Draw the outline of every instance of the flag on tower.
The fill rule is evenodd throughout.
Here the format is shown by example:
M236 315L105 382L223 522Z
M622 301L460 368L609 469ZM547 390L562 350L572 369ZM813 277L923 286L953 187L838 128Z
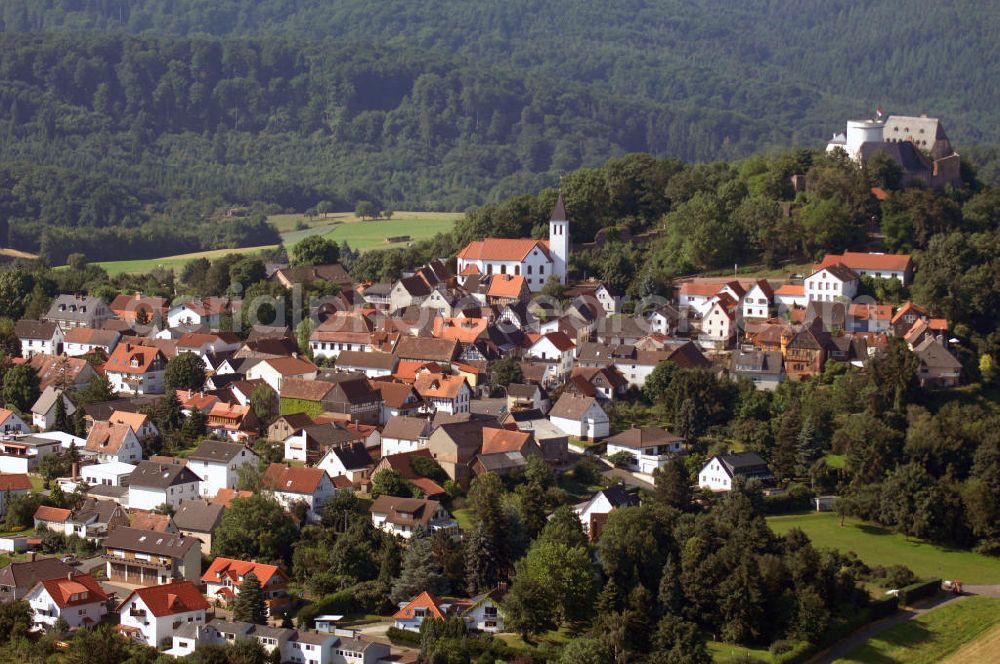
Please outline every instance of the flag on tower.
M883 116L883 111L881 105L879 104L876 109L876 113L878 118L881 119Z

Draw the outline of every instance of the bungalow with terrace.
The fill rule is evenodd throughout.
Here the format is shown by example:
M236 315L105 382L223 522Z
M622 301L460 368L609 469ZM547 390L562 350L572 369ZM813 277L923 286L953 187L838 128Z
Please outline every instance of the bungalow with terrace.
M110 583L131 585L154 586L170 583L175 580L199 581L201 573L201 552L200 543L197 539L176 534L120 526L111 531L105 541L106 577Z
M634 426L607 439L607 456L623 453L631 456L633 460L629 467L641 473L651 474L657 469L666 465L672 456L686 452L686 441L682 437L655 426L638 427Z
M56 439L44 438L39 435L7 434L0 441L0 473L11 473L16 474L39 471L41 460L48 456L54 456L62 452L61 442ZM5 411L1 408L0 413Z

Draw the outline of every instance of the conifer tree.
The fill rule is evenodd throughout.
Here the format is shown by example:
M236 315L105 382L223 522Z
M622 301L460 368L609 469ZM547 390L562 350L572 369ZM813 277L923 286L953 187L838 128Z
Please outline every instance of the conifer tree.
M395 604L409 600L424 591L434 594L442 594L448 590L448 583L441 566L433 551L433 541L424 528L419 526L414 532L403 556L400 576L393 582L390 599Z
M237 621L250 622L256 624L266 624L266 612L262 587L256 575L252 571L244 576L237 595L232 618Z

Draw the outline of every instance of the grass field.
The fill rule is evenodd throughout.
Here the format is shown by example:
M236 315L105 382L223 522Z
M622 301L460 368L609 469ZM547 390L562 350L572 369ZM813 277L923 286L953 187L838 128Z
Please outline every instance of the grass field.
M418 241L432 237L438 233L450 231L456 221L462 217L462 213L434 212L398 212L389 220L372 220L362 221L354 217L352 213L334 213L318 216L310 219L298 214L270 216L269 221L281 232L283 244L290 248L306 237L313 235L321 235L339 243L345 240L354 248L362 251L379 248L404 247L406 243L386 243L385 238L395 236L410 236L411 241ZM214 259L230 253L251 254L272 248L276 245L260 246L199 252L148 259L103 262L99 263L112 276L123 273L138 273L147 272L156 267L170 268L179 271L187 262L200 257ZM301 221L305 228L297 229Z
M909 539L880 527L853 519L847 519L843 528L838 517L834 512L769 517L766 521L779 535L794 527L800 527L818 548L834 548L844 552L853 551L869 566L900 564L906 565L922 578L960 579L966 584L1000 584L1000 559L992 558L966 551L954 550L925 542Z
M997 661L1000 650L1000 625L996 625L972 641L965 644L949 656L943 660L943 664L977 664Z
M979 637L988 633L1000 620L1000 599L974 596L936 609L886 631L838 661L846 663L891 663L920 664L938 662L967 644L970 648L975 646ZM998 661L998 651L992 650L984 653L985 659L963 659L955 661L967 662L982 661Z
M775 661L767 648L751 648L744 646L716 641L708 641L706 645L709 653L715 662L729 662L735 660L744 661L745 657L753 661L768 663Z
M825 455L826 464L830 467L836 469L842 469L845 467L846 459L846 455L840 455L829 453Z

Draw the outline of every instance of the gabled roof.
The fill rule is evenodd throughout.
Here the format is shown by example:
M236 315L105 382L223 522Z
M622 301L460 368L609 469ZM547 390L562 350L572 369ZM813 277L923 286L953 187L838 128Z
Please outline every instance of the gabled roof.
M34 514L34 519L51 523L64 523L71 517L71 510L62 508L58 508L44 505L40 505Z
M457 376L441 374L424 373L417 376L414 387L420 396L427 398L454 399L458 397L463 387L467 385L466 379L461 376Z
M160 489L201 481L199 477L185 465L173 463L162 463L150 460L140 462L129 478L129 487L136 487Z
M405 497L381 495L373 501L369 509L371 514L385 514L387 522L398 525L408 525L412 526L421 525L427 526L432 516L440 507L440 502L433 500Z
M277 492L303 494L314 494L327 476L323 470L317 468L293 467L278 463L271 463L267 469L262 479L262 486Z
M418 417L402 416L394 416L390 417L382 433L382 438L387 438L403 440L417 440L428 434L429 425L427 420Z
M487 427L482 430L483 441L482 446L482 454L494 454L521 451L532 440L532 435L526 432L499 428Z
M402 360L418 360L449 363L458 355L459 346L457 340L449 339L426 338L405 336L400 339L396 349L396 355Z
M280 395L282 399L297 399L307 401L320 401L334 388L334 384L326 381L291 378L285 378L282 382Z
M364 444L359 442L349 444L331 447L328 453L336 456L344 467L346 469L351 471L364 469L372 465L373 461Z
M65 609L72 606L79 606L107 600L107 595L98 582L89 574L70 573L65 577L61 577L43 580L39 582L60 609Z
M266 585L275 575L287 579L287 576L278 566L250 561L246 561L221 557L216 557L201 578L204 583L221 583L223 579L229 579L235 587L239 587L246 575L253 572L262 586Z
M209 602L202 595L196 586L191 581L177 581L167 584L135 589L126 597L118 607L119 612L129 603L133 596L139 597L154 617L162 617L200 610L206 610L210 608Z
M32 485L29 476L24 472L19 474L0 474L0 492L7 491L17 491L32 490Z
M134 436L134 432L128 424L97 421L94 424L88 435L84 450L89 452L107 454L117 454L130 435Z
M549 414L550 417L557 417L574 420L579 420L593 406L598 404L594 397L580 396L569 393L564 393L553 407Z
M165 356L158 348L127 343L119 343L115 348L104 367L105 371L134 374L144 374L151 370L155 361L159 358L162 364L165 360Z
M447 619L439 607L440 601L435 596L428 592L424 591L414 598L394 614L393 618L405 620L415 618L415 609L424 609L427 613L427 617L442 620Z
M380 393L384 405L391 408L402 408L412 396L419 399L411 385L390 381L374 381L371 387Z
M293 357L282 357L278 358L267 358L260 361L269 366L283 376L293 376L306 374L314 372L318 369L313 363L301 358Z
M638 449L648 446L665 445L684 441L682 437L656 426L632 427L607 439L608 444Z
M821 262L815 266L817 270L839 264L854 270L862 270L904 272L911 267L911 256L903 254L895 254L854 252L846 251L842 255L826 254Z
M64 335L64 342L70 343L105 346L110 346L116 343L120 336L118 332L109 330L81 327L69 329Z
M0 586L29 589L35 586L40 581L57 578L67 578L68 574L76 572L73 568L55 557L46 557L30 561L12 562L0 571Z
M490 280L487 295L491 297L510 298L518 298L526 288L525 276L519 275L494 274Z
M741 475L759 477L766 477L772 475L766 463L756 452L741 452L721 455L720 454L717 458L730 476Z
M542 252L546 257L550 257L548 244L545 240L523 239L513 239L487 238L483 240L470 242L458 255L458 259L469 260L508 261L522 261L536 248Z
M395 368L398 360L392 353L376 351L369 352L344 350L339 353L337 359L337 367L357 367L367 369L381 369L390 371Z
M914 315L918 317L927 317L928 313L925 309L915 304L911 301L908 301L899 308L891 319L891 323L894 324L904 316L908 314Z
M56 404L57 398L62 397L64 401L64 405L69 406L70 402L68 397L64 395L64 390L57 388L52 385L45 387L39 397L31 408L31 412L35 414L43 415L49 412Z
M795 284L785 283L773 292L776 296L797 297L805 296L805 288L804 284Z
M201 499L183 501L177 509L172 518L177 528L182 531L211 532L220 522L224 509L222 505L209 503Z
M248 498L254 494L249 491L221 488L211 500L212 504L222 505L225 509L231 507L233 500Z
M412 296L421 297L425 297L431 293L431 289L427 282L418 276L414 275L409 277L404 277L398 280L396 284Z
M247 450L246 446L240 443L233 443L221 441L205 440L187 457L191 459L225 464L235 458L242 452Z
M554 346L559 351L563 353L573 350L575 345L571 338L562 331L553 331L545 334L535 339L532 345L532 347L546 340Z
M78 357L56 356L44 354L35 354L29 361L29 365L35 370L39 377L42 390L49 385L74 385L86 374L95 375L94 370L86 360Z
M160 533L172 533L176 532L176 527L170 514L159 514L149 511L144 511L134 510L131 515L130 520L130 526L135 529Z
M601 490L594 496L603 495L614 508L626 507L639 505L639 501L638 497L627 492L622 484L615 484L610 487Z
M129 426L133 432L137 434L141 428L150 422L149 416L143 413L117 410L115 410L108 419L109 422L116 424L125 424Z
M173 534L137 529L131 527L119 526L110 532L103 545L108 549L135 551L175 558L182 558L192 546L200 546L200 542L196 538Z
M858 274L851 269L841 263L829 265L817 269L807 277L807 279L823 271L825 271L840 282L849 282L859 279Z
M956 371L962 368L961 364L943 345L939 340L933 337L927 337L918 345L914 348L914 352L920 360L922 366L932 370L943 370Z

